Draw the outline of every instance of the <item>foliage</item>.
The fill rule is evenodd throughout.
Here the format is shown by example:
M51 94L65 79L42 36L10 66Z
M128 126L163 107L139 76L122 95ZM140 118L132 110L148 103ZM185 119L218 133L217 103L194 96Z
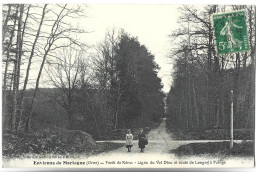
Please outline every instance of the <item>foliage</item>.
M171 151L173 153L177 155L177 156L194 155L210 154L214 154L219 156L234 155L246 156L250 156L254 155L254 143L252 142L246 142L238 143L234 143L233 148L230 152L229 146L230 148L230 146L229 142L209 142L207 143L192 143L178 147L178 148Z
M255 74L255 57L254 53L255 45L255 40L252 38L255 33L255 23L253 19L255 14L253 6L236 6L208 5L204 8L198 9L192 6L185 6L181 7L183 15L179 18L182 25L179 29L173 32L172 37L175 43L173 47L173 52L172 57L174 58L173 77L174 81L170 91L167 96L167 105L168 127L178 129L202 129L229 128L230 122L230 108L231 100L230 93L232 89L234 93L233 101L234 103L234 128L238 129L245 128L254 128ZM210 16L214 13L227 11L234 9L246 10L248 15L248 28L251 28L249 33L251 48L253 51L233 54L221 55L216 54L213 30L210 20Z
M157 77L158 65L154 61L154 56L148 52L147 48L139 43L137 39L131 37L125 33L122 33L120 41L116 50L116 67L118 75L118 85L120 85L122 89L122 98L121 103L125 104L125 108L120 117L121 121L121 126L129 127L136 126L143 126L152 122L158 121L163 113L164 106L163 101L164 94L160 91L162 87L161 84L161 80Z
M119 143L106 142L102 143L96 143L94 147L86 144L80 146L76 144L68 144L67 142L63 141L61 135L57 133L51 135L47 135L43 133L40 134L34 133L34 135L25 135L21 133L18 134L14 133L5 133L3 136L3 158L20 158L24 157L37 155L37 157L44 157L47 155L55 156L56 155L63 156L65 157L69 155L69 157L77 156L78 153L82 154L83 152L86 156L108 151L121 147L125 144Z

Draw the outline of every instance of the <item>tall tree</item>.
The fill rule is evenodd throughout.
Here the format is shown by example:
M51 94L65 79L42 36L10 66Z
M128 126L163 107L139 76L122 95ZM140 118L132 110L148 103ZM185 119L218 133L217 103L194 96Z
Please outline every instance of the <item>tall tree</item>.
M12 53L11 52L14 42L13 40L15 36L16 23L17 23L18 10L16 6L14 5L8 5L8 11L6 15L6 18L5 23L3 26L3 32L7 33L9 33L10 34L5 34L3 33L3 60L5 63L5 67L3 81L3 96L2 94L3 105L2 103L3 110L2 112L4 116L4 121L6 121L7 117L7 103L6 105L7 98L6 100L7 94L8 75L8 71L10 66L10 62L12 62L12 58L10 57ZM14 23L10 26L12 27L8 29L7 28L8 21ZM6 42L4 41L5 39L5 35L8 35L9 37L8 41ZM15 12L12 12L11 9L14 8L16 9ZM12 120L9 121L11 121L10 123L12 126ZM5 57L7 58L4 58Z
M24 5L22 3L21 5L17 5L17 9L19 12L18 21L17 32L16 51L14 67L14 72L13 91L13 107L12 120L12 124L11 129L14 130L18 128L16 128L17 120L18 102L18 93L20 77L20 68L21 62L22 44L23 44L22 39L22 21L24 9Z
M240 91L248 87L252 84L245 77L245 75L241 75L241 69L245 72L251 67L247 65L248 53L237 53L234 55L217 55L214 48L213 29L211 25L210 18L211 15L216 12L223 12L226 10L231 9L235 10L242 9L248 10L251 7L241 6L222 6L210 5L203 8L197 8L193 6L183 6L181 9L183 14L180 18L181 25L179 29L173 32L172 36L175 41L173 56L175 58L174 73L173 72L174 83L167 97L168 112L170 116L169 120L175 127L184 129L205 128L219 128L228 126L226 122L228 118L229 108L229 93L232 88L234 91L234 109L235 127L244 126L240 123L244 117L242 117L241 96L242 98L245 94ZM249 28L255 25L249 22ZM242 60L244 60L243 69L241 64ZM246 13L250 15L250 11Z
M123 109L123 108L120 104L122 92L121 88L118 82L117 83L118 79L116 68L116 52L115 52L118 46L118 42L120 38L120 33L118 34L114 28L112 31L107 33L105 37L105 40L99 44L97 50L97 54L94 62L95 68L95 76L98 81L98 85L99 85L101 99L100 100L101 109L105 115L105 119L108 123L113 125L115 130L117 129L117 117L120 113L121 109Z
M161 80L157 76L158 65L154 61L154 56L148 52L147 48L139 43L139 41L135 38L131 37L127 34L123 32L116 52L116 64L118 76L118 82L121 87L122 91L122 97L121 102L125 104L126 108L121 114L118 118L120 123L118 125L127 126L141 126L145 124L149 124L151 122L158 121L164 112L163 99L163 95L161 91ZM154 109L150 108L154 106Z

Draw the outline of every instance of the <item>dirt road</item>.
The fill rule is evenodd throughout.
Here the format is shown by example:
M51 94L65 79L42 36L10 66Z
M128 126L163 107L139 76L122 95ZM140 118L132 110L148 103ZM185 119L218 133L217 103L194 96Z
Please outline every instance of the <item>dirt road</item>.
M174 140L169 133L166 132L166 119L163 119L161 123L158 128L151 130L148 136L149 143L146 147L143 154L138 147L138 141L134 139L134 144L131 152L127 152L125 146L119 148L108 152L104 152L93 156L88 156L81 154L76 158L54 159L56 158L36 159L12 159L8 161L4 160L7 167L46 167L44 168L52 167L56 167L91 168L191 168L228 167L254 167L254 157L231 157L225 158L214 155L206 155L194 156L196 155L181 157L177 157L172 153L170 153L170 150L175 149L181 145L198 142L213 142L224 141L222 140ZM120 143L125 143L125 140L114 140L111 142ZM52 164L47 165L43 162L52 162ZM59 161L62 165L56 165ZM35 161L40 163L37 164L39 165L35 165ZM235 142L241 142L240 140Z
M139 167L160 167L164 168L183 167L197 167L201 168L206 167L231 167L240 165L246 167L253 166L253 157L249 157L245 158L239 157L225 158L225 159L217 157L213 155L188 156L180 158L171 153L170 154L170 150L178 148L181 145L198 142L218 142L224 140L174 140L170 134L166 132L166 119L163 119L161 123L158 128L151 130L148 136L149 143L146 147L143 154L138 147L138 142L139 141L135 140L133 145L132 152L127 152L127 149L124 147L111 151L102 153L92 157L92 158L96 160L103 161L104 165L114 167L118 166L113 162L119 162L126 161L126 163L121 166L123 167ZM116 140L112 142L119 143L124 143L125 141L120 140ZM134 164L127 164L127 162L132 162ZM243 140L236 140L236 142L240 142Z
M178 144L174 144L173 145L174 141L169 133L166 132L166 119L163 119L162 123L158 126L158 128L151 130L147 136L149 143L146 147L144 151L150 154L153 153L160 153L160 154L164 153L168 153L169 151L170 150L178 146ZM138 140L134 140L133 142L134 144L132 148L132 152L130 154L140 153L140 149L138 147ZM125 147L121 147L121 148L108 152L110 153L128 153L126 148ZM111 142L118 143L125 143L125 141L123 140L115 140ZM96 141L99 142L106 142L104 141Z

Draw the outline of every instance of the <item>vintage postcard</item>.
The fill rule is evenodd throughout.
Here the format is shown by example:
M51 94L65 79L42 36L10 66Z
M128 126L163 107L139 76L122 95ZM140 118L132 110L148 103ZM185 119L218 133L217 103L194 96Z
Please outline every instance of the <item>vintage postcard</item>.
M2 8L2 161L2 168L251 168L255 167L255 80L256 58L256 5L231 5L217 4L211 5L169 4L111 3L107 4L97 3L72 4L58 3L3 3Z

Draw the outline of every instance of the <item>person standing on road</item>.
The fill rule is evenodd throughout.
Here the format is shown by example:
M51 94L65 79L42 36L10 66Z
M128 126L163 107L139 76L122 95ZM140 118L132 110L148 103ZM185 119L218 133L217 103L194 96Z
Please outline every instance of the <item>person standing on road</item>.
M133 145L133 141L132 143L133 139L133 135L131 134L131 130L129 129L127 130L126 139L126 147L128 150L128 152L131 152L131 148Z
M141 150L141 152L144 152L145 145L148 143L147 139L144 133L142 128L140 128L140 131L138 135L138 139L139 139L138 143L139 147Z

